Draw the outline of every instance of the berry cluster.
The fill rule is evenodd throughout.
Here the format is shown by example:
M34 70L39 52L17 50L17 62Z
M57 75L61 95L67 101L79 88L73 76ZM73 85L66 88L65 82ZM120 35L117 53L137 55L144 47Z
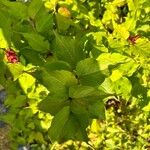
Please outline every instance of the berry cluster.
M17 56L15 51L11 49L7 49L6 52L6 56L9 63L18 63L19 61L18 56Z

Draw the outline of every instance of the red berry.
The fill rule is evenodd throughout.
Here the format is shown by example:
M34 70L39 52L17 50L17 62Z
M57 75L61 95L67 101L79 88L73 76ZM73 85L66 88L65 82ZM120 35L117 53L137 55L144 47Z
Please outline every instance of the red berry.
M6 52L6 57L9 63L18 63L19 61L19 60L15 51L11 49L7 49Z

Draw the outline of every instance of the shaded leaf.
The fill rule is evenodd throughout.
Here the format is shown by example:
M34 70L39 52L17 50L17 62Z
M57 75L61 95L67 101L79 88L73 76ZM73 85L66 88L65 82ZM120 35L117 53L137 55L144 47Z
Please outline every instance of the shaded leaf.
M52 142L57 141L59 140L57 139L59 139L65 125L69 118L70 110L69 106L66 106L57 113L52 121L51 127L50 127L49 131L49 135Z
M46 41L44 37L38 34L34 33L23 33L24 38L28 41L29 45L35 50L40 52L44 52L48 50L49 50L50 46L48 41L47 40Z
M42 100L39 105L39 109L45 112L47 112L53 115L55 115L57 113L65 106L70 102L68 101L67 100L67 96L65 95L60 95L62 96L55 94L56 95L51 95L51 94L47 96L46 99Z
M62 60L68 62L74 69L76 64L76 63L86 57L85 56L83 49L84 49L84 42L80 39L77 38L75 39L68 36L64 36L57 34L59 33L54 32L55 36L55 40L53 42L52 49L54 53L58 58L60 60Z
M70 71L71 69L70 65L67 63L63 61L52 61L54 62L49 62L44 65L44 66L48 72L50 72L56 70L66 70Z
M35 17L42 7L44 6L42 1L40 0L32 0L29 5L28 8L28 13L29 17L33 18L31 19L35 18Z

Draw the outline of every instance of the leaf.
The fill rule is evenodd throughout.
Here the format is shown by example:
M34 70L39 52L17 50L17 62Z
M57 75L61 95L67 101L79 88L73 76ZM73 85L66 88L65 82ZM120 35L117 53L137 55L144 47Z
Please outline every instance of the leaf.
M63 94L67 94L68 90L69 87L74 85L77 84L77 81L75 77L71 72L63 70L59 71L53 71L48 73L47 71L43 70L39 71L37 71L34 73L33 74L34 77L37 78L38 81L42 84L53 94L58 94L62 95Z
M55 94L56 95L51 95L51 94L47 96L46 99L42 100L39 104L38 106L41 111L42 109L42 111L50 113L52 115L56 115L56 113L57 113L65 106L70 102L66 100L69 98L65 95L60 95L62 96Z
M38 32L43 33L41 32L46 33L48 31L52 30L53 28L53 23L54 25L53 19L53 15L48 13L48 12L45 11L45 8L42 12L40 11L36 17L35 19L36 21L36 28Z
M38 34L34 33L23 33L24 38L28 41L29 45L35 50L39 52L44 52L48 50L49 50L50 46L48 41L44 39L44 37Z
M132 86L132 85L129 79L125 77L123 77L118 80L114 82L113 87L114 85L114 90L115 90L117 94L121 94L125 96L129 96L131 94Z
M20 53L24 56L27 62L33 64L34 65L43 66L44 64L44 59L43 61L42 56L40 56L39 52L35 51L31 49L26 48L24 49L20 49Z
M11 95L9 96L8 97L5 102L5 103L7 106L11 106L12 107L13 105L14 108L19 107L21 107L25 105L27 101L27 100L26 96L22 95L17 95L19 96L15 97Z
M13 64L9 63L11 64L7 64L8 68L12 75L15 81L23 72L24 68L24 66L23 65L19 63L17 64Z
M41 33L44 32L50 31L51 28L52 30L53 24L53 15L46 11L46 7L45 9L43 2L40 0L35 0L31 1L31 2L28 8L28 14L31 19L35 25L36 30Z
M132 85L129 79L125 77L121 77L120 79L113 81L109 78L106 78L104 82L99 86L99 90L105 91L104 92L109 94L111 95L115 93L116 94L121 95L126 98L131 95Z
M125 64L121 64L116 68L121 72L123 73L121 74L128 76L132 76L133 74L134 73L138 70L139 64L134 61L135 60L130 59L129 61L124 63Z
M29 17L33 18L31 19L35 18L35 17L42 7L44 6L42 1L40 0L32 0L29 5L28 8L28 13Z
M11 19L9 17L8 13L1 11L0 12L0 48L8 48L9 44L10 46L11 40Z
M4 87L6 79L5 77L6 67L4 63L0 61L0 67L1 65L0 74L0 85L3 85ZM1 90L1 89L0 88L0 90Z
M117 35L125 40L127 40L128 36L129 38L129 33L125 27L121 25L116 25L115 28L114 33L118 34Z
M8 47L8 43L5 37L1 28L0 29L0 48L7 48Z
M102 53L97 59L98 63L99 61L100 67L102 70L107 69L109 65L114 65L122 63L124 63L127 58L127 57L118 53L111 53L113 54L109 53Z
M52 121L51 126L49 130L49 135L52 142L58 141L58 139L59 139L64 127L64 126L68 120L69 118L70 110L69 106L67 106L65 107L58 112L55 116Z
M139 39L136 44L135 47L134 45L132 49L134 54L136 55L140 55L140 56L145 58L145 57L149 58L150 56L149 48L150 46L150 41L148 40L143 39Z
M85 129L87 128L82 128L82 126L79 121L78 118L75 117L78 117L72 114L70 114L69 118L64 127L62 131L61 136L60 142L64 142L64 141L72 139L73 140L86 141L87 143L88 139L87 134ZM82 119L83 121L85 120L83 119Z
M113 82L116 81L122 77L122 72L121 72L118 70L113 70L112 74L111 74L110 78Z
M46 63L44 67L45 67L48 72L54 71L57 70L66 70L70 71L71 69L70 65L67 63L63 61L52 61L54 62L50 62Z
M131 92L132 96L137 98L138 99L143 99L139 102L140 106L141 107L142 107L146 106L149 102L150 100L149 99L147 86L146 88L145 86L141 84L141 78L135 76L131 76L130 79L131 84L132 82L132 91Z
M73 114L76 118L76 121L77 119L79 126L80 124L80 127L83 131L84 133L84 131L87 127L89 125L90 119L91 119L87 108L88 108L88 105L81 100L83 99L73 99L70 106L70 109ZM86 138L83 139L86 140ZM84 135L86 135L85 133Z
M18 2L11 2L3 0L2 2L1 0L1 2L7 10L9 14L15 18L20 19L26 19L27 17L27 6L22 3ZM19 9L19 14L18 12Z
M60 32L65 31L70 27L71 23L71 22L70 18L65 17L61 15L59 14L60 13L56 14L56 17L58 29Z
M84 86L78 85L80 86L73 86L69 88L69 97L71 97L73 99L79 99L80 103L81 102L89 104L87 103L93 103L98 99L100 98L100 93L96 88L88 86Z
M44 139L43 134L40 132L34 132L34 134L32 135L34 139L40 142L41 143L46 144L45 140Z
M105 77L100 70L100 67L98 61L94 60L96 59L90 58L86 58L88 59L85 59L81 61L77 64L76 71L79 78L79 80L81 83L81 84L89 86L97 86L101 84L103 82Z
M72 98L71 105L71 109L72 113L78 116L84 116L84 121L85 123L89 121L90 117L93 119L94 118L104 119L105 117L105 113L103 99L104 97L102 96L101 98L100 92L94 88L93 87L83 86L74 86L76 87L71 87L69 93L71 94L68 96Z
M99 119L104 120L105 118L105 110L104 103L102 99L99 99L97 102L92 105L88 105L90 106L88 107L91 118Z
M55 32L54 31L55 36L55 40L54 40L52 45L52 49L54 53L57 57L60 60L68 62L72 67L73 68L75 68L77 62L83 59L84 57L85 59L85 55L83 50L84 48L84 43L80 38L80 41L77 37L77 39L74 39L68 36L62 36Z
M71 94L72 92L74 93L69 95L73 98L81 98L91 95L91 93L92 93L96 90L92 87L84 86L76 86L78 87L74 87L74 89L70 89L71 93L70 91Z
M150 112L150 103L149 101L148 105L146 105L143 109L143 111Z
M65 140L72 139L73 140L74 139L79 140L77 136L78 131L79 133L80 127L76 119L73 115L70 115L68 120L65 125L61 133L61 137L60 142L67 141Z
M24 73L20 76L19 77L18 81L19 79L19 83L24 92L27 94L29 89L33 87L31 86L34 86L35 82L35 78L32 78L34 77L26 73Z
M67 87L69 87L77 84L77 80L73 74L73 73L70 72L66 70L62 70L58 71L59 70L51 72L50 71L50 75L56 78L58 79L56 80L60 80L58 81L62 83L61 84Z
M100 91L102 91L109 94L113 94L115 92L113 88L113 83L111 79L109 78L105 78L104 82L98 87Z

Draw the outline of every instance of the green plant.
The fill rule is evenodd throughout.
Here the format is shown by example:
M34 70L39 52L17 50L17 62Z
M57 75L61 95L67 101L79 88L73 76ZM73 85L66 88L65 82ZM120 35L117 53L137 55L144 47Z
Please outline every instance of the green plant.
M80 1L74 0L43 0L32 0L24 3L19 1L11 2L7 0L0 0L0 65L2 69L0 71L0 83L6 90L8 95L5 104L10 111L5 115L0 117L11 126L10 137L14 144L12 146L14 150L19 145L31 145L32 149L50 149L56 141L61 143L70 139L76 141L84 141L90 145L98 149L141 149L149 146L147 140L149 137L149 117L150 105L149 101L150 97L150 83L149 79L150 73L149 64L150 60L149 23L150 10L148 6L148 0L141 0L137 1L129 0L96 0L89 1L84 0ZM93 140L93 134L99 139L96 144ZM119 137L114 137L115 133ZM132 142L132 138L137 140ZM137 133L132 132L131 128ZM114 120L110 120L112 116Z

